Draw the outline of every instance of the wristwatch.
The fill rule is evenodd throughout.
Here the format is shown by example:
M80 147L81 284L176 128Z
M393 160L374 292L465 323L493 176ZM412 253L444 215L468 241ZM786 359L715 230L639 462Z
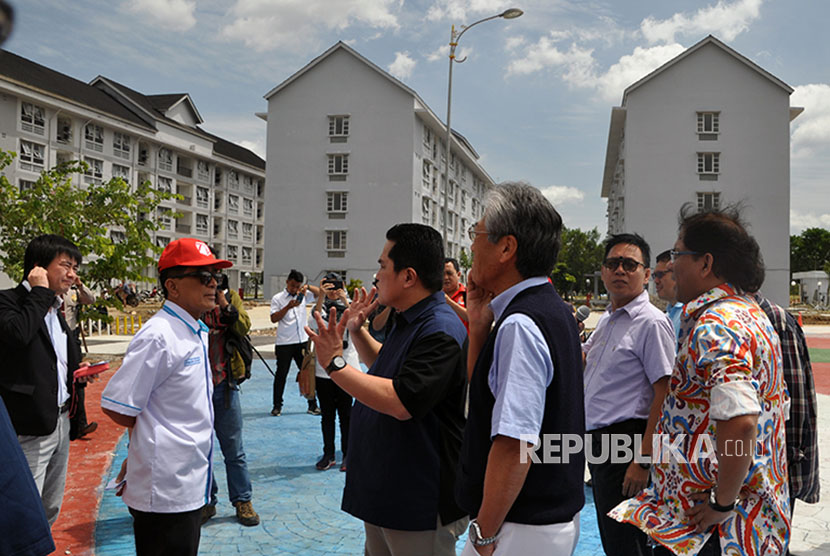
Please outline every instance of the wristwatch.
M718 505L717 501L715 489L710 489L710 495L709 506L716 511L721 512L727 512L731 511L735 508L736 502L733 500L730 504L726 505Z
M476 520L474 519L470 521L468 539L469 537L471 543L475 546L486 546L492 544L496 541L498 533L490 537L484 538L482 537L480 527Z
M338 355L332 358L332 359L325 369L326 373L330 375L334 372L338 371L342 369L347 366L346 360L342 356Z
M649 453L648 455L644 454L640 457L644 458L648 458L648 461L638 461L638 465L643 469L648 471L651 467L651 456Z

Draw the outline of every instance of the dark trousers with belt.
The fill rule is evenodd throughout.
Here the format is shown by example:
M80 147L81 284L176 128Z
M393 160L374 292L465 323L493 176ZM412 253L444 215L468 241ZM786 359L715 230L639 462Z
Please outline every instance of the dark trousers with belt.
M611 463L611 456L614 452L615 442L606 435L627 435L631 441L629 445L633 451L634 435L642 435L646 427L646 419L630 419L591 431L592 454L596 459L603 453L602 442L606 442L605 458L599 463L589 463L595 507L602 545L607 556L646 556L651 554L647 535L633 525L619 522L607 516L608 512L628 497L623 495L623 481L628 467L633 458L627 458L625 462Z
M200 539L200 526L201 508L187 512L175 513L159 513L143 512L129 507L130 512L133 517L133 523L136 551L137 556L197 556Z

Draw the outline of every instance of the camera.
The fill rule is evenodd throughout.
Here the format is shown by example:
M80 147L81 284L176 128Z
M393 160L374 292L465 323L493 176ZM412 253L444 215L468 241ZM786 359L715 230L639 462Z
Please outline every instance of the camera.
M325 284L332 284L334 290L343 288L343 281L341 280L327 279L322 282Z

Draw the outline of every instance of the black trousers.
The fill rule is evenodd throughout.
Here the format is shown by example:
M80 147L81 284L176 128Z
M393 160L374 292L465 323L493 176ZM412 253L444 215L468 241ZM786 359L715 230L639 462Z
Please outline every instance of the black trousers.
M608 456L600 463L589 463L595 507L602 545L607 556L645 556L651 554L647 535L633 525L618 522L607 516L608 512L628 497L622 494L623 480L631 459L621 463L611 463L610 456L614 451L614 442L607 438L606 442L610 449L605 452ZM596 459L602 452L603 437L607 435L625 435L631 438L630 446L634 447L633 436L644 432L647 421L640 419L631 419L602 428L590 431L592 438L592 454Z
M200 539L200 528L201 508L187 512L177 513L156 513L144 512L129 508L130 513L133 517L133 523L136 551L137 556L197 556Z
M353 398L336 384L332 379L325 379L318 376L316 380L317 395L319 399L321 414L321 426L323 438L323 450L325 455L333 458L335 453L335 416L339 417L341 443L340 443L344 462L347 454L350 416Z
M275 345L276 367L277 367L273 383L273 408L282 408L283 404L283 396L287 377L292 361L296 364L298 370L300 369L303 358L303 349L307 343L297 343L299 344ZM309 402L309 407L316 407L316 401L312 398Z

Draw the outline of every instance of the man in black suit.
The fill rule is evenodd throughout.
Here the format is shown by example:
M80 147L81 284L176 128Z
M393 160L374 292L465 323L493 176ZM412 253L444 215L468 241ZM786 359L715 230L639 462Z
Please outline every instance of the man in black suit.
M69 451L69 413L74 397L73 372L81 366L81 353L61 313L61 297L74 284L82 254L73 243L58 235L42 235L33 239L27 247L24 258L24 281L15 288L0 292L0 391L38 490L50 525L57 519L63 497Z

